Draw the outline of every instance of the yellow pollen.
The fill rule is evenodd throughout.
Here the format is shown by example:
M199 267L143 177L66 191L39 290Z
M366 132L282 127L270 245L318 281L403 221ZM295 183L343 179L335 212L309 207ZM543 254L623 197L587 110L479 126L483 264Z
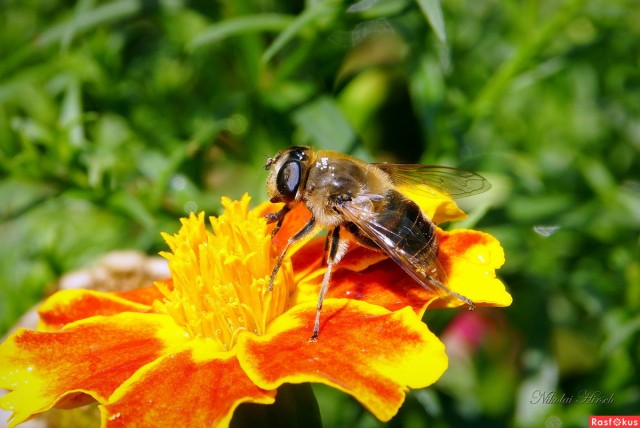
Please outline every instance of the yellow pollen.
M250 198L245 194L239 202L223 198L224 213L218 217L209 217L212 231L205 229L204 212L181 219L182 227L176 235L162 234L172 252L161 253L168 260L174 287L156 283L165 296L163 309L177 321L192 337L215 340L221 345L221 351L233 348L239 334L246 331L261 335L273 319L287 310L289 306L289 296L294 286L293 274L290 261L284 263L278 274L272 291L268 291L268 282L275 259L265 219L248 209Z

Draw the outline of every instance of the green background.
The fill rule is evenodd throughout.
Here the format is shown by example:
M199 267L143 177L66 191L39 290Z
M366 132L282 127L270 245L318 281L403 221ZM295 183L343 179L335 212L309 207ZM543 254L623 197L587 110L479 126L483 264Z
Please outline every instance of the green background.
M630 0L509 1L438 0L286 1L111 1L5 0L0 6L0 332L5 332L61 274L90 264L113 249L134 248L153 254L165 248L159 233L176 231L179 217L191 210L217 213L222 195L236 198L248 191L256 202L266 199L264 162L269 154L296 143L347 152L369 160L451 165L477 171L493 183L491 192L461 201L471 216L455 227L472 227L493 233L504 245L507 261L499 273L515 299L511 308L477 311L488 326L467 358L452 359L448 373L432 388L412 392L391 426L588 427L588 414L640 414L640 4ZM325 426L382 426L350 397L329 388L315 388ZM430 328L440 334L460 312L438 311L426 315ZM573 397L572 403L533 404L535 391ZM578 403L582 393L613 395L612 403Z

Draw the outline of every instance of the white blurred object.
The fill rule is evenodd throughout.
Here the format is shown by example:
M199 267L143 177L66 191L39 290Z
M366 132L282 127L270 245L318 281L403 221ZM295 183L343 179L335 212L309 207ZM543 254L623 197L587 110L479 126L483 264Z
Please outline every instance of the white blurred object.
M537 225L533 227L533 229L538 235L545 237L549 237L556 233L560 228L560 226L558 225Z

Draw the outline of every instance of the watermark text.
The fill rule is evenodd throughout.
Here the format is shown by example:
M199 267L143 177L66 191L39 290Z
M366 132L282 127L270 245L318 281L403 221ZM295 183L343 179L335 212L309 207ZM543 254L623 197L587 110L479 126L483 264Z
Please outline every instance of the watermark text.
M615 398L613 393L607 394L597 390L593 391L584 389L575 394L560 393L553 391L535 390L532 394L529 403L534 404L550 405L559 404L565 405L582 404L612 404Z

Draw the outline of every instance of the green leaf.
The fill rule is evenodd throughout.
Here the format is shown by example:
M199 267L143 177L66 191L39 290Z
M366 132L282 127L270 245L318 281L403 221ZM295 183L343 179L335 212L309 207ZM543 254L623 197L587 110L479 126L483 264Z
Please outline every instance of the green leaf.
M346 152L356 139L356 133L337 106L333 98L326 97L321 97L298 110L293 115L293 120L315 143L319 148L329 148L333 150Z
M4 221L18 216L32 207L52 197L60 191L49 183L25 181L14 178L5 178L0 183L0 198L3 202L0 206L0 219Z
M312 4L293 20L283 32L278 35L278 36L262 55L262 63L268 63L281 49L306 28L318 21L334 14L338 9L341 4L331 1L320 1Z
M83 110L80 84L76 78L70 78L67 88L65 92L61 108L59 121L62 126L67 132L67 137L70 145L77 149L85 145L85 133L82 121L82 116Z
M91 10L77 14L62 22L51 27L40 34L36 41L39 46L46 46L59 42L66 42L72 28L75 35L89 30L105 23L122 19L135 15L142 9L142 2L135 0L120 0L118 1L108 2L103 5Z
M419 6L424 14L437 37L442 43L447 43L447 37L443 15L440 0L417 0Z
M211 45L231 36L247 33L256 32L278 32L282 31L295 20L292 16L281 14L260 14L228 19L214 24L206 28L199 34L188 44L187 48L192 51L199 48Z
M509 86L520 73L527 71L531 63L536 64L532 60L544 50L571 20L575 19L576 15L582 13L581 7L587 0L570 0L561 4L550 19L547 19L535 34L531 34L512 56L501 64L500 68L494 73L479 93L471 106L471 115L476 118L482 117L492 111L500 96L502 96Z
M112 210L120 212L135 220L149 229L151 229L156 225L156 220L154 216L142 202L133 195L125 191L118 191L112 195L109 201L109 206Z

